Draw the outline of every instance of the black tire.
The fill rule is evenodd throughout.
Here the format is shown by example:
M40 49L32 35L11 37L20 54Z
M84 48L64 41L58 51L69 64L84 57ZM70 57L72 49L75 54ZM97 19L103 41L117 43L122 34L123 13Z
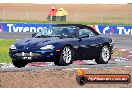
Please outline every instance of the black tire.
M79 85L84 85L86 82L87 81L85 77L83 76L78 76L77 75L76 80Z
M59 65L59 61L54 61L55 66L56 65Z
M73 59L74 57L74 53L72 48L68 46L65 46L62 51L61 54L60 59L58 61L54 61L54 64L60 66L65 66L71 64L72 64ZM67 48L67 52L66 50ZM65 53L65 54L64 55L64 53ZM66 55L67 55L67 56L66 57ZM68 58L69 58L69 59L68 60Z
M111 55L110 50L108 46L109 45L103 45L101 51L101 52L98 58L95 59L95 62L98 64L107 64L110 59L111 59ZM104 50L105 49L107 50ZM106 54L106 55L105 56L105 54Z
M12 61L13 65L18 68L24 67L29 63L22 61Z

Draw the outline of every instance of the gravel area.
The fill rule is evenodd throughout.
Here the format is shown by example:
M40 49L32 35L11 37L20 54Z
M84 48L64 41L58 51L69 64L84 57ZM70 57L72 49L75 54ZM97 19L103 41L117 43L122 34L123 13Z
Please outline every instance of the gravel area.
M55 70L53 71L39 71L17 72L1 72L0 75L0 88L132 88L132 82L128 84L96 84L86 84L82 86L78 85L75 78L76 78L77 72L75 70L71 71L65 70L66 71L61 71ZM132 75L132 67L116 67L112 68L96 68L87 70L87 73L90 74L128 74Z

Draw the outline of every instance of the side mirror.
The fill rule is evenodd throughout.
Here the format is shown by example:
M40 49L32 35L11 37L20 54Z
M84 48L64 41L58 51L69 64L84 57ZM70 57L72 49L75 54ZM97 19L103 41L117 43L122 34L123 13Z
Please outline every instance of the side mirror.
M82 38L86 38L90 36L88 35L82 35L78 37L79 41L82 41Z
M33 37L35 37L37 33L33 33L32 36Z
M81 35L81 38L85 38L89 37L89 35Z

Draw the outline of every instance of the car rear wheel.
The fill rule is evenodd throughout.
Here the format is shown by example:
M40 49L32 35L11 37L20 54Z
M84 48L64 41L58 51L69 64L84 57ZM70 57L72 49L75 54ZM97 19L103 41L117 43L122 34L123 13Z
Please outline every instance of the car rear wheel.
M66 45L63 49L59 60L54 62L55 65L64 66L71 64L73 60L73 51L71 47L67 46Z
M12 61L12 62L14 66L19 68L24 67L29 63L22 61Z
M102 48L101 53L99 57L100 58L96 58L95 61L97 64L107 64L111 57L110 49L109 49L108 45L104 45Z

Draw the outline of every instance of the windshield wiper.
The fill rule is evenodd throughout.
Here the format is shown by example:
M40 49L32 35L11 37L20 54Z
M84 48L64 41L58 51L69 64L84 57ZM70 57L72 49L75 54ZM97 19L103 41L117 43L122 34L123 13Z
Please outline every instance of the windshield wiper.
M45 38L50 37L52 36L42 35L38 35L40 36L35 36L35 38Z
M65 36L61 34L62 35L53 35L47 36L49 35L43 35L35 36L35 38L41 38L54 37L59 37L61 39L65 37Z
M61 39L64 37L60 35L53 35L49 37L59 37Z

